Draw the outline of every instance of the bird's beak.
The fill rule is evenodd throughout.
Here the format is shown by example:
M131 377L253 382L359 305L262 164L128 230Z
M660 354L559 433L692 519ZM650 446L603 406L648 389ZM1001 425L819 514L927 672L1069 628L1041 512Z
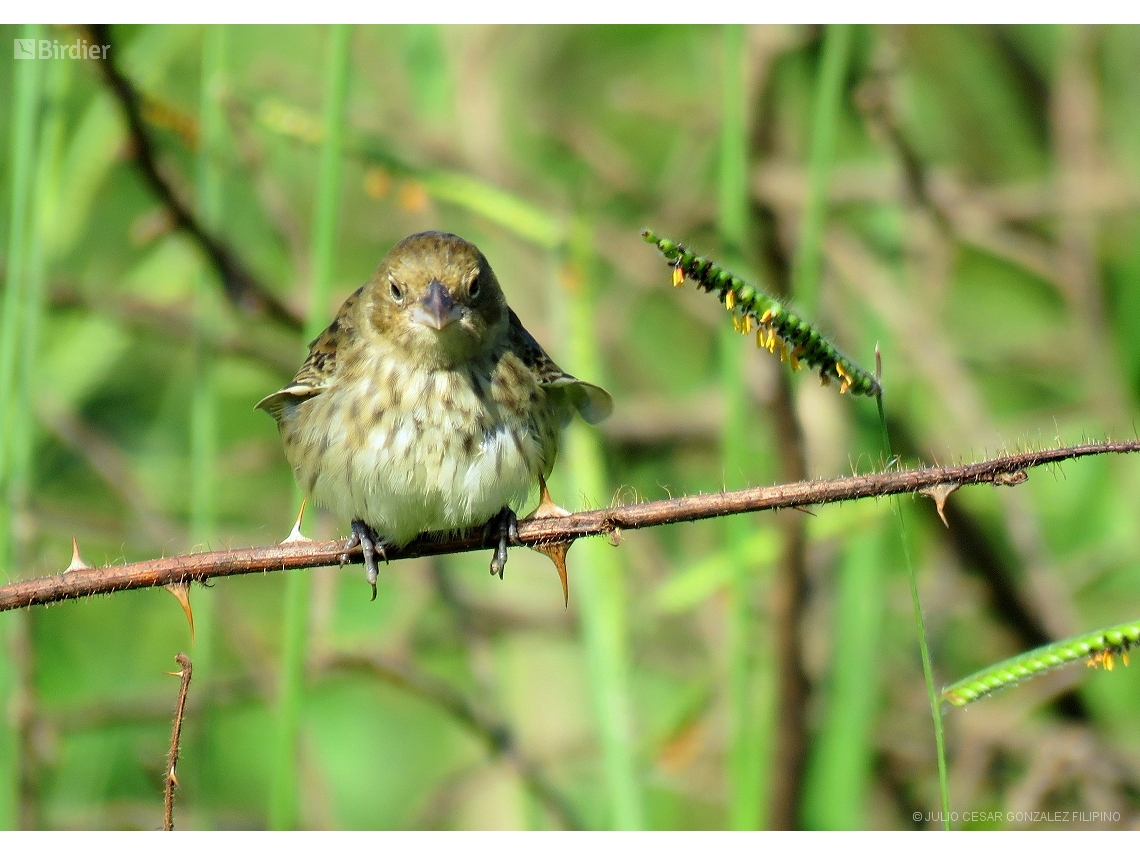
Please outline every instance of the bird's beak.
M460 307L455 304L447 290L439 280L433 279L429 284L428 290L422 301L412 312L412 320L437 331L441 331L453 322L459 319L461 315Z

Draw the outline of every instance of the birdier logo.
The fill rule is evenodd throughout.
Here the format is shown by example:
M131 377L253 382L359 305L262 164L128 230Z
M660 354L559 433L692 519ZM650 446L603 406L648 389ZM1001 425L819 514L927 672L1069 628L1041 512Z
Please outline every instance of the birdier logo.
M14 59L89 59L93 60L106 59L110 45L97 45L88 43L86 39L78 38L72 43L62 43L57 40L18 38L13 40Z

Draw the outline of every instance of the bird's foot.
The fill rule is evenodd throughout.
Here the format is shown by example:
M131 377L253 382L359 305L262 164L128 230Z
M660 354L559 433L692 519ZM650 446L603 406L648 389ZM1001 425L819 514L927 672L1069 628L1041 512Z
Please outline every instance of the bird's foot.
M487 523L487 533L489 537L499 537L490 565L490 574L503 578L508 555L507 549L509 545L518 543L517 519L515 512L508 507L503 507L498 514Z
M377 598L377 588L378 568L376 560L377 555L386 562L388 560L383 540L376 533L373 529L361 520L353 520L351 524L352 534L341 557L340 562L342 567L348 560L348 553L358 545L362 548L366 572L366 578L372 589L372 602Z
M535 519L540 519L554 517L566 517L571 515L571 512L555 504L551 498L544 478L540 475L539 479L540 487L540 501L538 506L529 514L524 519L524 521Z

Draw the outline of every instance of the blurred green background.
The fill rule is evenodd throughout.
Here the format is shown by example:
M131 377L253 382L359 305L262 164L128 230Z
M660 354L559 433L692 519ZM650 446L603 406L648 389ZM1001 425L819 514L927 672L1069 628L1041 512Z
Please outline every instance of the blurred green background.
M74 536L93 565L276 541L287 535L299 503L273 422L252 405L293 376L308 341L399 238L430 228L457 232L482 247L524 323L565 368L612 391L617 411L599 430L576 424L566 435L551 491L569 509L869 470L884 464L875 405L788 369L736 333L712 297L670 286L669 269L638 234L648 225L791 299L866 368L881 345L887 417L894 448L908 465L975 460L1001 451L1135 433L1140 379L1140 35L1136 27L209 27L111 27L111 59L135 90L158 170L202 227L223 243L285 311L229 297L216 267L143 179L121 105L96 61L0 61L4 286L0 335L3 581L62 571ZM194 589L195 640L174 597L158 589L0 615L0 825L9 828L159 828L161 791L180 650L194 660L175 821L179 828L914 828L940 825L933 738L897 524L885 501L626 532L618 549L598 539L570 551L570 609L544 556L514 549L504 583L487 575L487 553L389 564L372 603L359 566L232 578ZM1140 616L1140 459L1097 457L1034 473L1018 488L967 487L948 500L949 530L927 500L903 499L939 684L1046 641ZM946 715L952 804L963 827L1135 827L1140 819L1140 671L1067 669ZM2 45L15 38L100 41L79 27L3 28ZM307 534L344 537L347 522L309 511ZM1026 821L1017 811L1084 811L1068 823Z

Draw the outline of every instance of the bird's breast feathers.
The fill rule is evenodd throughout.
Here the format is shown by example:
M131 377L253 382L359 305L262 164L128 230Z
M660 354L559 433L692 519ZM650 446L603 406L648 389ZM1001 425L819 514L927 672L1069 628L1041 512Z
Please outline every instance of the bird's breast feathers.
M362 519L391 544L402 545L424 530L457 530L486 522L507 504L517 508L542 474L549 473L556 453L558 424L564 417L557 394L548 395L519 359L508 352L496 361L448 370L428 370L412 366L388 353L362 357L319 393L288 409L280 422L287 455L300 483L316 501L347 519Z

